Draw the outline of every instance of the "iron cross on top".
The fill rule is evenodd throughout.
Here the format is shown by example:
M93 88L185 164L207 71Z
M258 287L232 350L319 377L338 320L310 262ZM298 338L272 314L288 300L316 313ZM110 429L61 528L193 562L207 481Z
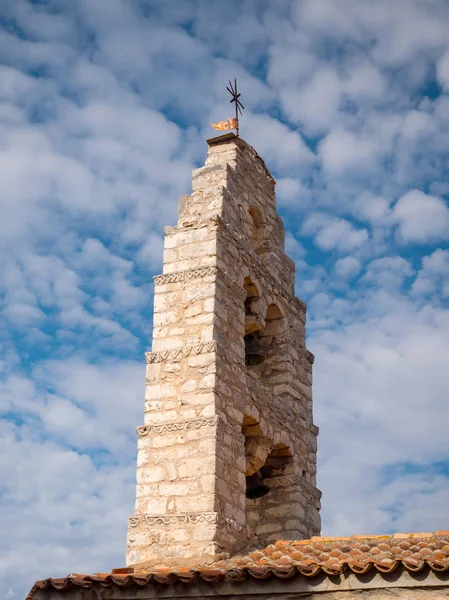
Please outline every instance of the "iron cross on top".
M226 121L221 121L217 123L209 123L214 129L222 131L236 129L236 135L239 136L239 114L242 115L242 111L244 108L243 104L239 101L240 94L237 89L237 82L234 78L234 84L230 81L226 89L228 90L232 97L230 101L231 103L235 102L235 118L231 118Z
M231 94L232 98L229 103L235 102L235 109L236 131L236 135L239 136L239 114L242 115L242 111L244 108L243 104L240 102L239 98L241 94L238 92L236 79L234 79L234 86L230 80L229 85L226 89Z

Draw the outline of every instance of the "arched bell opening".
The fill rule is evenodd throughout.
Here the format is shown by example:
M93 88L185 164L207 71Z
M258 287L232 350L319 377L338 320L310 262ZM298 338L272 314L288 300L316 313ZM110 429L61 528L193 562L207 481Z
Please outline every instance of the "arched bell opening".
M278 305L273 303L268 306L264 319L265 323L263 328L258 331L258 339L259 351L263 356L264 360L261 363L276 357L278 358L280 341L285 330L285 319Z
M245 495L248 500L257 500L270 492L269 487L263 481L263 477L261 473L261 469L265 463L268 456L273 448L273 442L265 435L259 423L253 418L245 415L242 430L245 437L245 472L246 484Z
M263 539L270 530L281 530L286 513L289 508L289 501L292 495L292 490L295 485L293 476L295 467L293 456L289 448L285 446L279 445L271 448L264 460L263 464L252 476L246 477L246 499L245 508L247 525L254 530L257 536Z
M295 474L295 467L293 457L290 448L283 444L277 444L270 452L265 463L261 469L261 474L265 482L273 487L279 487L275 484L279 483L276 479Z
M250 278L245 278L244 285L246 293L245 306L245 330L244 334L245 352L245 364L248 366L255 366L261 364L266 359L260 345L260 332L263 328L265 324L265 320L263 316L264 312L264 308L266 305L261 297L258 287Z

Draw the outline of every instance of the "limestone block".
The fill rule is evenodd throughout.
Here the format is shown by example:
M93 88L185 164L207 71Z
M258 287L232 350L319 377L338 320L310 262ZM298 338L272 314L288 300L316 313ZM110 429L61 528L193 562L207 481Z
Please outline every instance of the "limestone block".
M199 391L192 394L188 394L186 393L182 396L181 401L182 405L197 406L211 405L215 405L215 396L214 392L199 392Z
M189 532L193 539L199 541L215 539L217 532L217 524L202 524L204 525L199 525L194 528Z
M218 508L216 498L213 494L206 494L202 493L194 496L186 496L175 498L174 503L174 512L178 513L210 512L214 511Z
M153 496L158 496L158 483L149 482L145 480L145 475L142 475L142 483L139 481L137 481L136 492L136 498L149 498ZM139 479L141 476L139 472Z
M203 242L185 245L179 247L178 250L179 257L181 260L186 259L200 257L198 256L212 255L216 254L217 247L216 246L216 242L217 241L213 240L208 242Z
M289 503L283 502L274 507L266 508L264 511L265 516L271 518L275 520L279 518L286 518L290 517L294 515L299 518L303 518L305 516L305 512L303 508L296 503Z
M170 433L153 436L150 438L151 447L155 449L160 449L169 447L178 444L184 444L185 440L185 432L179 432L175 434Z
M205 475L201 476L201 488L203 493L208 494L214 494L216 491L216 475L214 474L207 474L209 475Z
M212 365L215 361L215 357L214 353L209 353L205 354L201 354L196 356L188 356L188 365L191 367L202 367Z
M198 387L201 389L213 389L215 386L216 378L215 374L208 374L201 379Z
M197 389L198 385L197 381L193 379L190 379L183 383L180 388L180 392L183 394L187 394L193 392Z
M212 437L211 435L211 437L198 440L198 443L194 446L198 448L198 452L206 455L215 453L216 449L216 441L214 436Z
M171 350L178 349L182 349L184 343L182 339L174 337L170 338L159 337L155 336L155 332L153 330L153 351L155 352Z
M174 397L178 394L178 391L174 385L170 383L160 383L156 384L148 385L146 389L146 399L151 400L156 400Z
M175 249L165 249L163 253L163 258L164 264L166 264L172 262L177 261L179 257L178 255L178 251Z
M195 494L200 491L199 483L196 481L176 481L172 482L168 482L162 483L158 486L158 494L163 497L174 496L185 496Z
M216 465L216 460L214 455L209 457L193 458L189 460L186 460L178 464L177 468L178 474L180 479L184 479L200 477L204 475L215 473Z
M171 362L165 362L164 364L163 373L163 377L165 380L167 373L173 374L171 373L179 373L181 369L181 367L179 363Z
M279 523L275 521L271 521L262 525L260 523L257 527L256 531L257 535L269 534L271 533L278 532L283 529L282 528Z
M213 284L200 284L185 291L185 301L189 303L195 302L213 297Z
M169 338L179 337L184 335L186 331L187 330L183 327L175 326L177 327L168 327L167 330L167 334Z
M214 321L214 315L211 313L206 313L202 312L202 313L195 316L192 316L184 321L190 326L195 325L212 325Z
M166 509L167 499L163 497L157 496L156 497L152 497L148 499L143 503L145 507L144 512L150 514L164 514Z
M156 313L154 314L153 321L154 326L164 326L170 324L176 323L179 319L178 312L176 311L163 311L165 312Z
M196 316L203 313L203 302L201 301L200 301L188 304L184 310L184 316L187 318Z
M209 404L200 408L198 411L198 416L203 417L211 417L215 415L216 413L216 406L212 405Z
M199 454L202 452L201 448L197 448L196 444L191 444L183 443L156 450L157 449L151 449L150 455L152 464L164 464L168 470L168 465L174 464L176 462L190 456L194 456ZM210 441L214 442L213 438L209 438L203 441L205 442ZM207 452L203 453L207 455Z
M169 410L174 408L178 406L178 400L172 400L162 399L160 400L147 400L145 403L145 412L149 412L158 411L165 409L165 408Z
M229 481L226 481L216 476L215 483L215 487L216 493L220 495L225 499L233 503L234 501L234 496L230 486Z
M193 410L183 410L181 415L179 410L163 410L161 411L153 411L148 414L145 414L145 425L152 425L166 423L171 423L176 421L180 419L180 418L187 419L195 418L197 413Z
M216 304L214 296L204 301L203 306L203 311L207 313L208 312L213 312Z

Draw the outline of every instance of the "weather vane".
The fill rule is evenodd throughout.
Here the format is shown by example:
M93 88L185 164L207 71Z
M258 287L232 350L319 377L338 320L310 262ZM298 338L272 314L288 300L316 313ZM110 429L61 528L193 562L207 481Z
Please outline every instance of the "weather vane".
M229 103L235 103L235 118L231 118L226 121L221 121L217 123L210 123L211 127L217 130L221 131L235 129L236 131L236 135L239 136L239 114L242 115L242 111L244 108L243 104L239 101L240 93L238 93L236 78L233 85L231 81L229 81L229 86L226 87L227 91L231 94L232 98Z

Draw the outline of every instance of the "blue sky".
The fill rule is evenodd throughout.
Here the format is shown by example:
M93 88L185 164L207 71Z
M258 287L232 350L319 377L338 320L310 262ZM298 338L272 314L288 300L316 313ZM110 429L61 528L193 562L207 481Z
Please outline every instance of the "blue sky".
M175 223L178 196L191 190L191 171L204 162L210 121L232 117L225 84L237 76L246 108L240 134L259 151L277 180L278 207L287 227L287 249L297 266L297 295L308 303L308 346L316 355L314 385L315 419L319 427L319 484L323 492L323 535L446 529L449 492L449 444L447 439L449 375L449 40L449 6L445 0L241 0L95 0L6 1L0 4L0 296L0 530L2 534L0 573L5 599L20 599L35 579L123 566L127 516L133 513L136 439L134 427L143 421L144 353L151 346L152 276L160 272L163 226Z

